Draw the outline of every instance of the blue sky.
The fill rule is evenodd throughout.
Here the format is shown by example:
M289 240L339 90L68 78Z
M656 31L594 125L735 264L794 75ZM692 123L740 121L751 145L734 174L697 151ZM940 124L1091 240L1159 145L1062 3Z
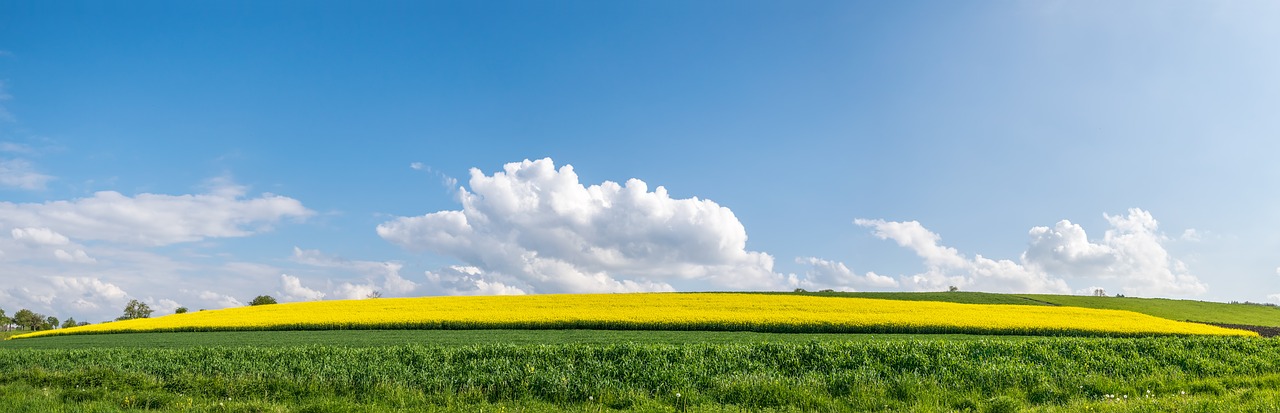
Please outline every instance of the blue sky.
M580 2L275 2L0 3L0 274L0 306L99 322L117 315L127 299L142 299L161 311L238 305L261 293L296 300L418 295L619 291L823 288L850 290L966 290L1080 293L1099 288L1131 295L1280 303L1280 210L1278 204L1280 108L1280 7L1271 2L985 2Z

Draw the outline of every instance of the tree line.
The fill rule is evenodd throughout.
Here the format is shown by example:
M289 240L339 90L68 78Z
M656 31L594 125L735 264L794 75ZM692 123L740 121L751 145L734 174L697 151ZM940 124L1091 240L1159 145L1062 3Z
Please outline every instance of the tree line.
M57 317L44 315L24 308L9 317L4 309L0 309L0 330L7 331L14 329L36 331L89 325L90 322L78 321L70 317L60 323ZM122 315L113 321L118 321L142 318L149 318L154 312L149 305L134 298L126 304ZM249 305L253 306L278 303L272 296L262 295L253 299ZM180 314L188 312L187 307L179 307L175 310L175 314Z

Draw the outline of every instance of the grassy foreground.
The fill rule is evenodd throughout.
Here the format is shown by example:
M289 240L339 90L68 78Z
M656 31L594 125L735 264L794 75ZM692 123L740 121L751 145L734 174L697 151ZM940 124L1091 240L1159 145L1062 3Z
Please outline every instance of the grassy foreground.
M741 331L792 333L917 333L1111 336L1208 335L1257 336L1252 332L1170 320L1133 312L1073 307L950 303L931 301L886 300L837 296L823 297L804 295L717 293L652 293L648 294L602 294L401 298L307 302L224 309L42 331L15 336L10 339L60 335L141 332L368 329L563 329Z
M178 349L126 349L2 350L0 358L0 404L12 411L96 411L149 410L211 412L484 411L595 411L606 410L661 411L840 411L852 410L977 411L1017 411L1021 409L1052 411L1268 411L1280 401L1280 340L1251 338L1183 337L1117 339L1056 337L1021 340L904 340L840 342L715 344L614 344L336 347L332 346L244 347L197 347Z

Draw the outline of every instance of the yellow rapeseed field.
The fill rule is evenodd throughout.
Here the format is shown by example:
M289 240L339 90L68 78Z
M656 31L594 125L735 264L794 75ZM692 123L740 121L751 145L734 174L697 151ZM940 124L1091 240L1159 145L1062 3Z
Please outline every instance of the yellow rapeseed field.
M1252 332L1170 320L1127 311L1047 306L969 304L776 294L718 293L637 293L633 294L610 294L391 298L290 303L205 311L36 332L12 337L19 338L72 334L178 331L370 329L569 329L692 330L794 332L851 332L1094 335L1212 335L1257 336Z

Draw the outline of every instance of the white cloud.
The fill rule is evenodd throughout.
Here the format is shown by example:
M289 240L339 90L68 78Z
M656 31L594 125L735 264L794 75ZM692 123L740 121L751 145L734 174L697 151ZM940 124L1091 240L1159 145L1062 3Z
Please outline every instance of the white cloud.
M292 198L265 193L257 198L245 198L244 188L223 183L212 188L209 193L194 195L165 195L144 193L131 197L112 191L97 192L92 197L73 200L19 204L0 201L0 226L47 228L75 239L98 240L156 246L221 237L241 237L268 230L271 224L287 218L303 219L314 213Z
M41 302L46 309L56 302L68 302L74 308L81 311L89 311L100 310L109 312L116 308L122 308L128 296L124 290L117 286L94 277L66 277L57 276L48 278L49 293L42 293L23 289L23 293L17 295L26 296L37 302Z
M239 307L244 306L244 303L231 296L210 291L203 291L198 293L199 299L215 304L215 307L220 308Z
M419 162L413 162L410 164L410 168L416 170L422 170L426 168L426 167L423 163Z
M87 255L85 251L81 249L75 249L73 253L62 249L56 249L53 254L57 260L70 263L83 263L88 264L97 262L97 260Z
M901 222L888 222L881 220L858 219L854 223L860 226L873 228L876 236L882 239L892 239L901 246L909 248L925 260L926 272L901 278L902 284L917 290L945 290L952 286L965 290L1006 292L1069 293L1070 289L1063 280L1051 277L1044 273L1030 270L1019 264L1008 260L993 260L977 255L972 259L963 256L956 249L939 245L940 236L928 230L917 221Z
M929 231L917 222L891 222L861 219L854 221L857 225L873 228L875 236L893 240L924 258L926 269L923 273L901 278L903 284L922 290L940 290L952 285L969 290L1012 292L1039 292L1070 293L1066 280L1108 281L1126 295L1170 295L1181 296L1201 294L1208 288L1190 273L1185 263L1170 256L1161 244L1168 238L1158 232L1157 222L1149 212L1137 208L1129 210L1127 215L1104 215L1111 227L1099 242L1091 242L1082 227L1067 220L1060 221L1052 227L1034 227L1029 231L1030 241L1019 262L987 259L978 254L971 260L953 248L942 246L938 235ZM1100 286L1087 289L1089 293Z
M322 292L308 288L302 285L300 278L281 273L281 282L284 298L292 300L310 301L321 300L327 295Z
M35 245L60 246L59 245L67 245L70 241L67 237L48 228L13 228L10 233L13 239Z
M1129 210L1127 215L1103 215L1111 227L1098 242L1090 242L1081 227L1066 220L1058 222L1053 228L1035 227L1030 231L1031 241L1022 258L1026 263L1056 276L1078 279L1113 280L1127 295L1194 295L1204 293L1208 287L1191 274L1183 262L1170 256L1163 245L1165 238L1158 230L1158 223L1149 212L1135 208Z
M557 169L550 158L506 164L503 171L489 176L477 169L471 169L470 190L459 188L458 196L463 209L436 212L414 217L403 217L378 225L377 232L384 239L409 250L434 252L457 259L505 281L503 285L532 293L564 293L674 290L672 283L708 286L723 289L775 289L786 287L784 278L772 272L773 258L767 254L746 250L746 230L729 209L699 198L673 199L661 185L651 192L645 182L633 178L622 185L610 181L584 187L571 165Z
M404 295L414 291L418 288L418 284L402 277L399 273L403 266L399 263L389 262L349 260L325 254L317 250L304 250L295 246L293 257L295 262L317 267L340 270L364 277L366 282L356 289L356 284L346 283L333 293L337 296L350 298L358 290L365 291L365 294L354 298L363 298L374 291L391 295ZM379 284L375 279L382 279Z
M334 295L339 299L344 299L349 300L370 298L376 290L376 287L370 284L361 284L343 283L334 291Z
M434 287L434 291L447 295L522 295L527 293L519 288L510 286L485 274L481 269L473 266L452 266L436 271L429 271L425 273L428 280Z
M112 300L124 300L128 295L125 291L113 284L104 282L99 279L90 277L51 277L51 283L54 289L65 295L79 295L84 296L99 297Z
M0 159L0 187L16 188L30 190L35 190L44 189L49 181L53 180L52 176L47 175L36 172L32 164L26 160L20 159Z
M148 297L142 300L145 303L155 312L154 316L172 314L177 308L181 306L179 303L173 300L164 298L157 299L152 297Z
M1179 238L1185 241L1197 242L1202 240L1202 234L1198 231L1193 228L1184 230L1183 234Z
M1098 290L1102 290L1105 294L1111 294L1102 287L1094 285L1088 286L1090 287L1075 290L1074 293L1076 295L1094 295Z
M825 260L814 257L803 257L795 259L797 263L809 266L804 278L799 280L799 285L807 289L835 289L849 291L855 291L859 289L874 288L890 288L899 286L898 281L891 277L879 275L873 272L869 272L863 275L859 275L850 270L844 263Z

